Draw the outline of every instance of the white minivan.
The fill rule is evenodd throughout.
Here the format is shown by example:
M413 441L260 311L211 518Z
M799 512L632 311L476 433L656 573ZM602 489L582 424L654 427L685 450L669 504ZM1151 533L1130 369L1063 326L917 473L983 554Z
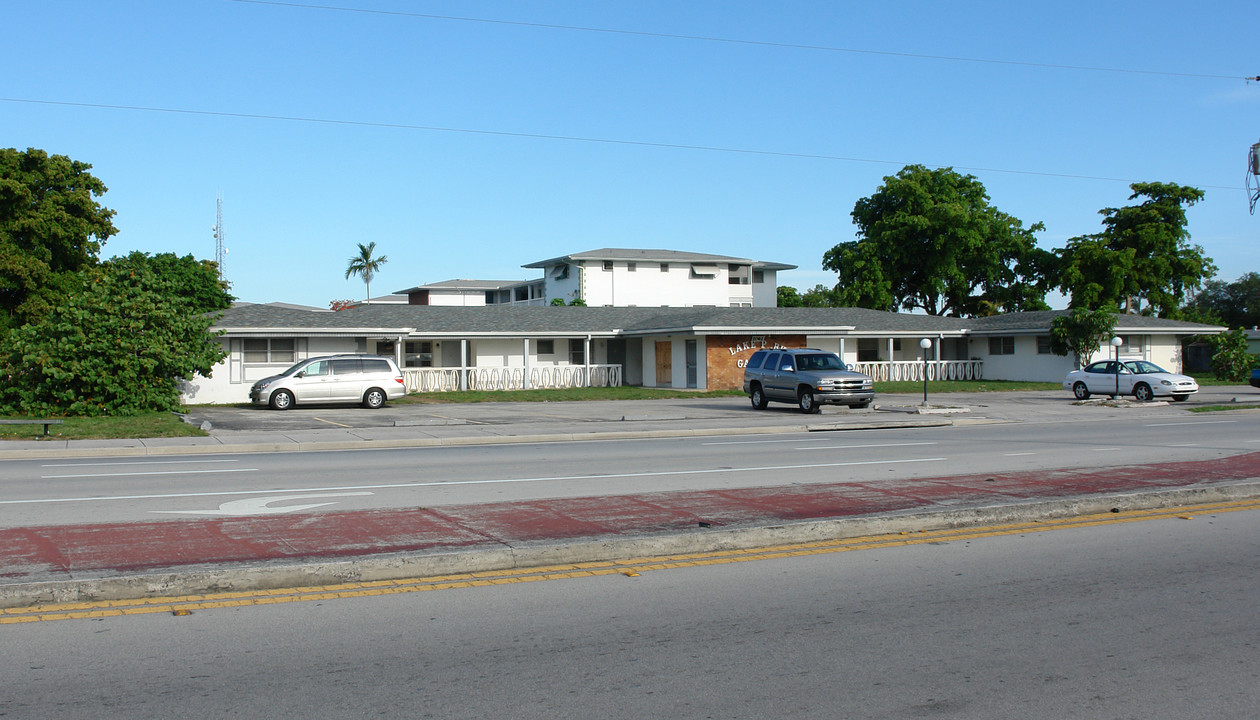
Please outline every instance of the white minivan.
M259 380L251 386L250 399L253 404L267 405L276 410L285 410L296 404L360 403L365 407L373 409L383 406L387 400L399 399L406 394L403 375L393 360L387 357L351 354L315 357L300 361L280 374Z

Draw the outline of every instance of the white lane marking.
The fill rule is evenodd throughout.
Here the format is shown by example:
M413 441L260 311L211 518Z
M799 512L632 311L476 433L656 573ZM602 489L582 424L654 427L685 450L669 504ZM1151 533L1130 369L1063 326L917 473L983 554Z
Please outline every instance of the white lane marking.
M40 479L68 479L106 477L122 477L168 475L176 475L220 473L258 472L257 468L235 468L231 469L197 470L142 471L113 473L90 473L55 475L43 475Z
M832 439L820 437L811 439L791 439L726 441L700 443L704 446L739 445L752 444L794 443L813 442L826 442ZM847 448L903 447L910 446L938 445L936 442L908 442L906 443L863 444L840 446L834 447Z
M947 461L945 457L930 457L893 460L864 461L739 468L728 468L630 473L497 479L493 480L461 480L284 489L273 488L254 490L214 491L137 495L55 498L38 498L18 500L0 500L0 505L45 504L54 503L209 497L252 495L281 492L300 493L393 489L445 486L480 485L565 481L663 477L673 476L819 469L852 466L914 463Z
M278 507L270 507L269 504L296 500L337 497L374 495L372 492L360 491L362 492L348 492L313 494L271 496L230 501L220 505L218 510L197 510L151 511L150 512L162 514L212 515L229 516L252 516L287 513L338 504L334 502L326 502Z
M242 461L235 459L215 459L213 460L169 460L165 461L149 460L122 461L116 462L86 463L79 462L75 463L44 464L40 466L45 468L58 467L95 467L137 465L185 464L238 463Z
M877 448L935 445L939 443L933 442L916 442L912 443L874 444L835 445L829 446L808 446L793 448L798 450L848 449Z
M1007 453L1003 455L1007 457L1028 456L1037 454L1033 452L1022 452L1018 453Z
M1218 421L1194 421L1152 424L1146 424L1145 427L1159 427L1178 426L1197 425L1220 424L1229 424L1238 422L1233 420L1220 420Z

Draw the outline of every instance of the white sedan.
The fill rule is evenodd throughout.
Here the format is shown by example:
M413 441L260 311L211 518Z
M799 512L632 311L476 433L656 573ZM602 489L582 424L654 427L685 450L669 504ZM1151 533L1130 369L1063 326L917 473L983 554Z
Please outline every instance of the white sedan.
M1137 400L1145 402L1157 396L1169 396L1176 401L1183 401L1198 391L1197 382L1191 377L1166 371L1153 363L1143 360L1121 361L1118 375L1116 360L1094 362L1082 369L1069 372L1063 382L1064 388L1072 391L1077 399L1085 400L1093 394L1113 396L1132 394Z

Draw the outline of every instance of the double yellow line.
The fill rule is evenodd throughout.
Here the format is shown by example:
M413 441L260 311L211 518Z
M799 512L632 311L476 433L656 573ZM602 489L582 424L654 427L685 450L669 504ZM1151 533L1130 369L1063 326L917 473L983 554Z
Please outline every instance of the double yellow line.
M254 591L110 601L50 604L0 610L0 624L93 618L160 613L187 615L197 610L373 596L621 574L631 578L650 571L803 556L972 539L1170 518L1190 519L1196 515L1260 509L1260 498L1172 508L1097 514L1005 524L867 536L756 548L558 565L532 568L481 572L430 577Z

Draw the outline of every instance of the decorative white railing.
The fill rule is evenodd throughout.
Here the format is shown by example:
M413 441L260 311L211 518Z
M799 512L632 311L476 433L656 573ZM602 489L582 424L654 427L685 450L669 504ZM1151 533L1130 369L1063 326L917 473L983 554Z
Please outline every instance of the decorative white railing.
M983 361L973 360L933 361L929 360L926 364L922 361L858 362L853 365L854 370L868 375L876 381L923 381L925 366L928 380L982 380Z
M407 368L403 370L405 385L408 392L447 392L461 389L462 379L467 374L467 390L525 390L526 369L519 367L482 368L450 367L446 368ZM587 366L554 366L529 368L529 387L533 389L549 389L583 387L613 387L622 385L622 365L591 365L587 384Z

